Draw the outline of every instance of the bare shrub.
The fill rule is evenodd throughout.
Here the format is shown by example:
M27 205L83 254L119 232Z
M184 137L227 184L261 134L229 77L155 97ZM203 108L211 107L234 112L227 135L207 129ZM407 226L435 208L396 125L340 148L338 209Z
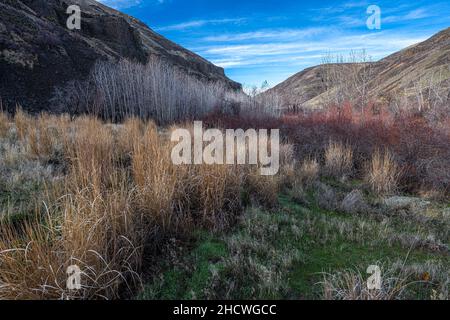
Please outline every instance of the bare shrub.
M282 144L280 147L280 159L281 177L281 181L284 186L289 188L293 186L295 180L296 170L295 165L296 167L296 162L294 152L294 146L291 144Z
M399 169L391 153L387 149L383 153L377 149L374 153L370 162L367 166L367 168L365 180L370 186L373 192L380 195L384 195L389 194L395 191L397 187L399 176Z
M335 56L330 53L322 59L323 83L325 92L322 96L322 102L326 107L335 106L342 106L347 103L357 106L362 110L367 106L369 99L369 87L374 71L370 55L369 57L364 49L360 51L351 51L347 57L340 55Z
M437 68L439 69L431 71L426 74L419 77L412 82L411 89L409 93L415 101L415 103L410 103L409 110L407 111L411 111L411 105L415 107L417 112L426 112L430 117L439 119L446 114L448 115L449 107L448 95L450 91L450 83L447 78L450 71L442 68Z
M401 169L401 174L398 183L401 190L410 193L426 190L434 190L445 198L448 194L450 189L450 160L450 150L448 142L450 138L450 123L447 116L437 121L432 121L425 115L400 114L395 116L384 109L367 109L364 117L361 111L353 109L351 105L340 109L334 108L309 114L301 114L283 117L280 125L282 132L291 143L295 144L297 154L312 155L316 156L324 153L328 146L330 141L344 141L353 147L354 177L364 179L367 161L377 149L388 148L395 157L396 161Z
M241 92L231 92L227 93L227 97L230 97L232 101L237 101L240 106L240 116L246 118L251 118L258 119L272 117L280 117L283 104L282 97L273 91L267 90L269 85L265 81L260 88L255 86L250 88L244 88L244 94Z
M290 144L282 144L279 151L280 155L280 165L283 166L290 166L295 164L295 154L294 145Z
M248 116L254 118L273 116L280 116L281 99L275 94L257 95L248 95L241 91L232 90L223 83L219 82L213 82L198 78L160 58L151 57L146 65L125 60L115 63L102 61L96 63L88 79L82 82L78 81L68 83L65 87L55 90L53 101L59 111L65 110L73 114L87 113L99 116L117 122L133 116L143 119L152 119L159 124L169 124L186 120L197 119L214 111L218 111L227 114Z
M298 182L302 185L307 187L312 185L313 182L317 180L319 174L320 166L319 162L315 158L311 158L309 159L305 159L300 167L297 172L297 176Z
M317 180L319 176L320 165L316 158L308 158L303 160L302 164L295 167L292 179L292 183L290 193L294 200L299 203L304 204L308 204L306 190L312 186Z
M346 145L341 142L330 141L325 151L325 166L324 171L329 175L338 178L346 177L350 176L353 172L353 150L351 146Z
M334 211L339 210L339 205L341 200L338 193L331 187L325 184L320 182L316 182L314 186L315 188L315 199L318 206L326 210L330 211Z

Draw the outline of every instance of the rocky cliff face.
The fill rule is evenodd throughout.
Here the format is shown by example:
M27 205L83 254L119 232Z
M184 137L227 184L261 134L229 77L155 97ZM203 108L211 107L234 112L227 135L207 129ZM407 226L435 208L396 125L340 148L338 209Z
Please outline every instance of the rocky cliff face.
M241 85L225 77L224 70L197 55L166 39L153 31L140 21L105 6L93 0L0 0L0 95L3 105L12 108L18 103L25 109L32 112L41 111L59 111L52 108L51 101L56 87L61 87L70 80L81 80L87 77L95 62L101 59L116 61L123 58L144 63L152 56L158 56L187 73L208 81L218 81L233 89L240 89ZM79 5L82 11L81 30L69 30L65 24L69 16L66 12L67 7L74 4Z

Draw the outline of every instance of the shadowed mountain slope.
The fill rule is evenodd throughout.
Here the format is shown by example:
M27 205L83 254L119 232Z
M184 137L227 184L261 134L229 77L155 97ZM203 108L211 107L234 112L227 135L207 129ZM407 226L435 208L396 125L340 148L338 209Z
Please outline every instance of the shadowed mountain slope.
M157 34L140 21L92 0L1 0L0 5L0 95L3 104L13 108L16 104L20 104L27 110L33 112L42 110L55 111L50 102L57 87L63 87L68 81L85 79L96 61L101 60L117 61L123 58L144 63L152 56L158 56L187 73L208 81L218 81L233 89L240 89L241 85L227 78L223 69L214 65L203 58ZM78 4L82 10L81 30L70 31L65 25L69 16L66 12L68 5Z

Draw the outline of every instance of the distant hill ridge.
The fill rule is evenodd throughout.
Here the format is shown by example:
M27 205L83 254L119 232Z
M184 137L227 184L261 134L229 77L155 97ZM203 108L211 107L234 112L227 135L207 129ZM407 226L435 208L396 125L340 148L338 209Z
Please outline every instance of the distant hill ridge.
M448 87L450 83L450 28L447 28L425 41L402 50L376 62L371 63L372 73L368 86L369 94L374 99L382 99L387 103L400 94L413 95L414 82L420 79L434 77L433 81ZM324 95L329 93L329 88L324 85L327 69L332 68L334 72L339 72L339 68L344 68L339 64L331 64L308 68L296 74L268 91L268 93L281 95L285 107L321 108ZM450 92L447 98L450 103Z

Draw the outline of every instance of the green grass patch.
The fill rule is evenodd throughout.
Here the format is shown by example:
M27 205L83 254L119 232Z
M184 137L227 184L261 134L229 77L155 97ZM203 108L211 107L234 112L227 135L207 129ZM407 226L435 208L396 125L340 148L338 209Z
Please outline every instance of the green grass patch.
M175 264L165 266L164 270L152 283L147 285L140 298L145 299L320 299L324 296L321 284L324 274L356 269L365 271L369 265L390 265L401 260L405 265L424 264L431 261L450 267L449 254L420 248L412 249L389 239L391 235L407 231L412 233L421 231L420 227L414 228L405 220L395 218L385 226L371 216L352 215L324 210L317 205L314 193L311 189L307 194L309 206L296 204L288 195L281 195L279 201L281 208L271 211L253 208L247 210L236 227L227 234L218 234L200 233L194 247ZM423 292L423 284L417 284L417 297L430 297L433 285ZM427 231L434 231L433 223L427 227ZM438 225L436 231L440 230Z
M176 262L176 266L163 266L163 272L151 283L146 285L143 291L138 298L143 300L152 299L199 299L205 296L204 290L208 287L211 280L212 274L216 269L221 270L221 260L227 253L225 243L211 235L204 233L200 233L199 237L193 249L187 254L179 258L180 260Z

